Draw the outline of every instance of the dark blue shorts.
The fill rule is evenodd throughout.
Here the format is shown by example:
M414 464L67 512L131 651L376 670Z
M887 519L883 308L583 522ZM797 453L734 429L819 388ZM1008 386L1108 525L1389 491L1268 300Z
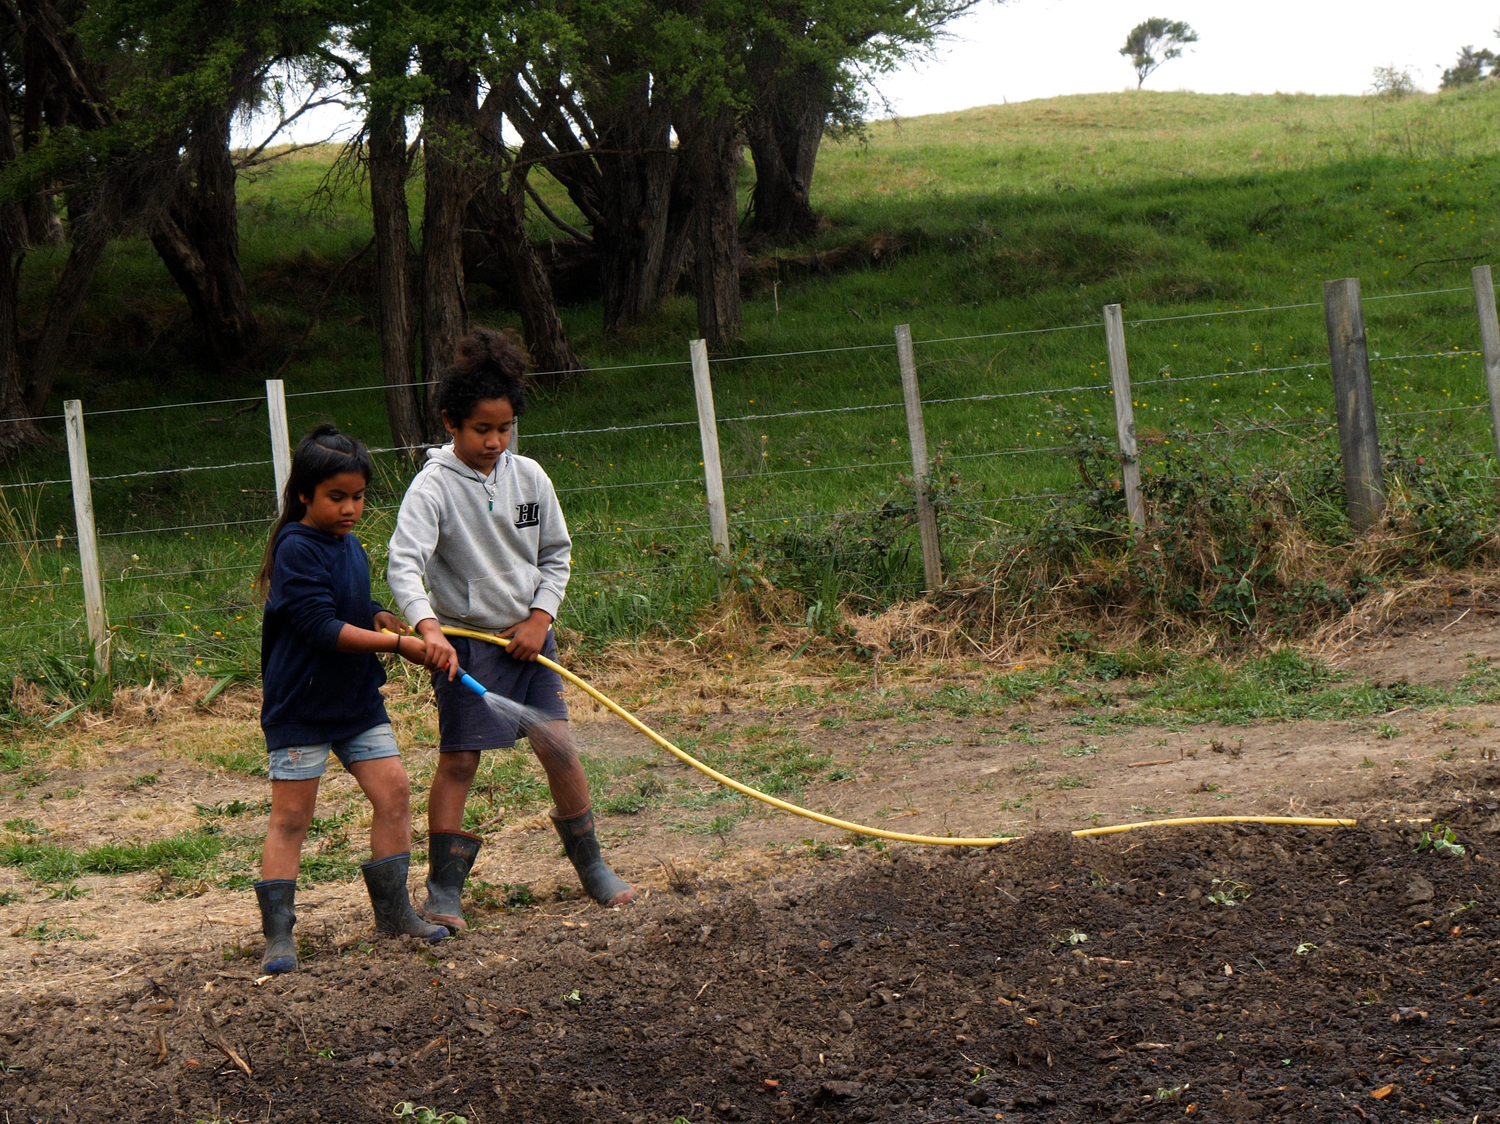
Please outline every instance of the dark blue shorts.
M569 717L560 674L536 661L522 661L512 658L504 647L463 637L450 637L463 669L489 690L541 712L551 719L566 721ZM512 747L525 732L516 722L499 716L474 693L457 681L450 682L446 673L434 674L434 687L439 717L441 751L475 751ZM541 654L556 661L557 649L554 633L549 629Z

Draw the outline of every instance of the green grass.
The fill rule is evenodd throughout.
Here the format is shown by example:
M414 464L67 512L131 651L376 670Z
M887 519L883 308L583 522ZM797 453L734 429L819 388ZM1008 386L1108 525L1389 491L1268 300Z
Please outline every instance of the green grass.
M210 751L202 753L198 758L201 764L213 771L253 777L265 777L267 770L267 759L264 752L251 749L232 749L223 751Z
M996 542L1037 519L1037 505L1002 498L1055 490L1077 475L1071 458L1053 453L990 455L1025 446L1064 444L1092 425L1113 434L1099 307L1121 301L1130 320L1308 303L1313 306L1127 327L1135 381L1214 373L1222 379L1137 387L1137 422L1143 437L1265 420L1326 422L1332 410L1325 370L1237 373L1324 360L1321 280L1359 275L1368 297L1413 290L1462 290L1366 304L1370 348L1383 356L1470 349L1477 339L1467 268L1494 255L1499 89L1488 86L1406 100L1145 93L1080 96L872 125L867 144L826 145L813 195L829 222L815 244L824 248L880 233L896 238L903 252L874 270L788 281L748 301L744 336L713 370L737 562L727 570L708 565L695 426L549 438L546 432L693 420L685 341L695 333L691 300L674 296L650 322L615 340L602 336L597 305L565 309L567 328L590 365L677 364L591 373L539 395L521 427L520 447L553 474L577 539L574 581L562 622L590 639L693 631L694 617L724 586L752 580L756 559L777 559L776 576L815 599L853 596L877 605L921 580L905 519L870 518L828 530L824 512L859 510L904 515L905 422L897 408L755 421L740 416L896 402L900 396L891 329L911 322L943 503L950 570L981 567ZM258 614L249 584L272 503L269 465L185 473L189 466L269 459L264 409L238 402L162 412L98 413L156 403L259 396L263 377L283 375L295 432L326 417L379 445L389 444L380 392L321 393L380 381L369 302L336 292L293 355L329 279L370 235L361 193L314 197L328 160L315 153L269 168L241 186L242 256L267 342L262 356L228 379L196 367L179 297L144 238L112 245L78 330L90 343L59 379L56 397L85 400L93 474L160 473L95 483L118 677L146 679L172 669L255 676ZM0 593L8 625L23 625L0 668L35 679L45 671L27 649L74 653L84 649L68 488L1 490L0 522L44 543L0 549L0 585L29 587ZM1376 363L1376 402L1383 412L1475 405L1474 411L1388 418L1382 434L1413 452L1488 450L1482 370L1474 357ZM363 528L377 575L408 465L385 455ZM1276 463L1316 427L1240 437L1237 463ZM63 257L51 249L27 257L23 313L34 321ZM2 482L66 477L61 443L0 470ZM934 399L1054 388L1085 388L1035 397L941 404ZM480 287L470 297L477 320L515 324ZM961 340L957 337L1072 325L1075 330ZM136 529L223 521L245 525L136 533ZM837 347L868 348L815 355L784 354Z
M1403 708L1459 707L1500 702L1500 669L1475 659L1466 674L1449 687L1397 683L1382 687L1363 679L1347 679L1323 663L1286 647L1246 658L1180 658L1159 670L1141 670L1122 681L1116 671L1119 661L1131 662L1131 652L1062 657L1045 670L988 676L975 685L948 684L934 691L918 684L876 691L831 687L817 694L818 703L846 708L853 720L869 721L926 716L958 719L1012 713L1016 706L1068 708L1062 723L1104 733L1142 726L1177 728L1196 723L1246 724L1257 721L1330 720L1371 720ZM702 756L765 775L765 730L747 726L734 735L722 730L720 748ZM1024 745L1042 745L1030 722L1020 719L1008 725L1011 740ZM1100 745L1083 742L1060 747L1063 759L1097 756ZM942 735L877 748L890 752L909 752L922 745L948 743ZM1042 758L1032 755L1013 765L1019 775L1037 774L1047 767ZM768 692L767 703L779 707L790 706L794 689ZM1369 727L1376 738L1400 736L1398 728L1380 721ZM836 780L820 760L817 776ZM1055 783L1060 787L1074 787L1066 775ZM983 727L979 733L996 733L1000 727ZM734 768L716 765L741 780Z
M160 869L178 879L201 877L205 869L225 848L225 841L217 835L189 832L147 844L103 844L80 851L62 845L42 843L31 839L0 844L0 864L21 868L37 882L64 882L85 874L118 874Z

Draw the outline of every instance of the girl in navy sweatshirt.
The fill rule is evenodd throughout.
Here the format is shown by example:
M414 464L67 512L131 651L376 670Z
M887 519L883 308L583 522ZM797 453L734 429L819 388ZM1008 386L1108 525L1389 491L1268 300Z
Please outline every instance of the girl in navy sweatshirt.
M361 516L373 466L365 447L326 423L315 427L297 446L282 501L282 512L271 532L258 584L267 598L262 630L263 728L269 753L272 805L262 860L262 880L255 884L266 942L262 972L277 973L297 969L294 898L302 844L313 816L319 782L331 751L354 777L372 804L371 860L361 866L380 933L413 935L435 943L449 934L445 927L420 920L412 910L407 887L411 836L408 782L380 691L386 677L376 653L394 652L421 665L426 645L396 617L371 599L368 559L352 528Z

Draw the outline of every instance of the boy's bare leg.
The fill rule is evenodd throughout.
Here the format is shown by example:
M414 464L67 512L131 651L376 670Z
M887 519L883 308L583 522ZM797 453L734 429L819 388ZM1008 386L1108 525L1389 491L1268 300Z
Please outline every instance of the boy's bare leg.
M465 805L481 755L477 750L440 752L437 767L429 793L428 813L429 835L429 870L426 883L427 895L421 910L422 915L456 932L468 928L461 909L462 890L482 843L481 838L463 830Z
M428 812L429 832L453 832L462 831L465 805L481 756L478 751L449 751L439 753L438 764L429 793Z
M566 852L588 894L601 905L614 906L626 904L636 895L634 889L616 874L603 859L595 829L586 777L565 721L553 721L528 727L527 736L547 775L556 810L551 815Z
M559 818L570 819L588 810L590 806L590 796L587 779L576 750L571 740L568 722L559 720L536 724L528 728L527 735L532 749L546 773L549 787Z

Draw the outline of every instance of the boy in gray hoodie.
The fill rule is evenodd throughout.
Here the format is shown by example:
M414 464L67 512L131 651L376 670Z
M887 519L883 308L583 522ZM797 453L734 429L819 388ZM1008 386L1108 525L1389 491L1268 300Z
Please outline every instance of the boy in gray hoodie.
M403 619L410 621L426 643L426 664L432 671L440 725L440 757L429 795L429 871L423 915L452 929L466 929L460 906L461 891L483 840L462 830L466 799L483 750L513 747L517 736L526 736L544 769L555 804L550 815L586 891L602 905L620 905L632 900L635 891L604 862L596 835L587 780L569 736L562 681L556 672L536 662L538 654L556 660L556 642L551 626L564 597L569 576L571 541L552 483L539 463L508 451L514 420L524 409L525 352L505 334L478 327L460 342L456 363L445 372L436 391L452 444L428 451L428 460L405 493L390 546L387 579ZM487 688L546 715L549 720L524 729L501 717L455 680L461 666ZM493 633L510 640L509 648L442 635L443 625Z

